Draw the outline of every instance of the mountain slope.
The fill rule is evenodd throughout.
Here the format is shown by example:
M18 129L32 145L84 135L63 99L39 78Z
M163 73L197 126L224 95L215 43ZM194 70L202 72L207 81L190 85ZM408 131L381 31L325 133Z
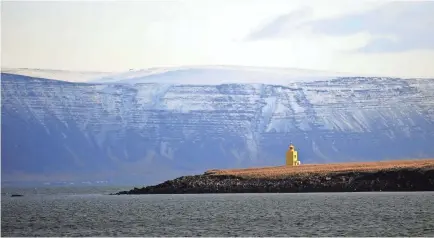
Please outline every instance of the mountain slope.
M290 141L296 144L302 163L314 163L392 159L425 158L434 156L434 79L409 79L353 77L303 78L280 76L275 80L281 84L266 84L267 75L276 75L276 72L266 72L253 83L247 82L249 73L242 82L228 84L204 83L198 82L197 69L179 71L172 71L170 75L157 73L153 76L131 77L116 81L114 77L105 82L74 83L2 73L2 180L106 180L136 182L158 182L186 174L200 173L211 168L237 168L251 166L272 166L284 163L284 153ZM229 76L239 77L246 74L235 69L229 74L218 69L199 69L204 82L213 75L216 83L216 72L228 82L238 80ZM160 76L166 77L166 81L157 83ZM185 83L178 79L195 79Z
M76 71L54 70L40 69L18 68L3 68L2 66L1 71L3 73L10 74L14 74L24 76L44 78L49 79L66 81L73 82L83 82L97 80L103 77L108 77L115 73L103 72L92 72L82 71L84 72Z

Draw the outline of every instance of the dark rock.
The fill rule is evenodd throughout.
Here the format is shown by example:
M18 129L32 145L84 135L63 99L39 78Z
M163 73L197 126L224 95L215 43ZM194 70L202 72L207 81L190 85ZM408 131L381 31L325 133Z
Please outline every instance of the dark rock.
M294 175L279 179L265 178L246 178L229 175L216 175L208 174L192 176L185 176L156 185L140 188L135 188L129 191L123 191L116 193L117 195L126 194L177 194L188 193L192 194L205 193L286 193L309 192L352 192L375 191L434 191L434 168L422 169L396 169L384 171L368 172L351 172L322 174Z

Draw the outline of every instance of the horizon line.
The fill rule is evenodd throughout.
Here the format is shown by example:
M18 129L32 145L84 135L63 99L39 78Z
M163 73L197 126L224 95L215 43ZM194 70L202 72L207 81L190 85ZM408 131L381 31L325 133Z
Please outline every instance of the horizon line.
M259 66L253 65L231 64L213 64L195 65L193 64L189 65L184 65L155 66L148 67L138 68L131 68L122 70L110 71L86 70L57 69L55 68L41 68L19 67L7 67L1 66L1 73L9 73L4 71L25 70L47 72L57 72L86 73L93 74L91 73L111 74L133 72L144 70L161 69L173 69L204 68L240 68L253 69L276 70L291 70L308 71L324 73L336 74L337 77L384 77L392 78L413 79L434 79L434 75L432 76L407 77L394 75L388 75L369 73L358 73L341 71L321 70L317 69L301 68L292 67L276 66ZM13 74L18 74L16 73L10 73Z

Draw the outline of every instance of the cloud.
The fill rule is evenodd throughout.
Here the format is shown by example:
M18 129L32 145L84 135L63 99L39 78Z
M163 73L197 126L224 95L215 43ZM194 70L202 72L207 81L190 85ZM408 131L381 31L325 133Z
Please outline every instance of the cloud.
M313 20L308 19L312 14L308 7L278 17L266 25L250 34L247 39L252 40L271 38L278 38L285 37L289 38L302 31L307 30L316 35L337 37L352 36L360 33L369 35L370 39L367 44L357 49L358 52L373 53L402 52L412 50L434 49L434 1L392 1L369 10L350 13L336 17Z
M421 49L434 49L434 19L433 15L434 9L434 2L429 1L423 2L392 2L374 10L358 14L345 16L337 18L310 22L309 25L314 33L336 36L345 36L360 33L367 33L372 36L372 40L366 45L357 51L368 53L387 52L397 52Z
M308 7L304 7L302 8L286 14L281 15L277 17L265 25L260 27L249 34L246 38L247 41L252 41L264 39L269 38L286 37L290 35L292 31L299 26L305 20L312 14L312 9Z

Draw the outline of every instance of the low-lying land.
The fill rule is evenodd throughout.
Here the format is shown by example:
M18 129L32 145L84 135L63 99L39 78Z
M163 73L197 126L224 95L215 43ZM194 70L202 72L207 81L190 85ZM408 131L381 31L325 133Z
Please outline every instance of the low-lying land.
M341 172L371 172L395 169L414 168L434 168L434 159L427 159L423 160L402 160L388 161L366 162L341 163L331 164L309 164L298 166L289 166L267 167L240 169L214 170L210 170L204 173L206 174L213 175L232 175L247 178L283 178L295 175L306 175L308 176L314 173L317 174L325 174Z
M352 163L328 164L308 164L295 167L286 166L220 170L210 170L201 175L185 176L156 185L120 192L116 194L164 194L187 193L277 193L309 192L346 192L369 191L434 191L434 159L426 159L422 160L406 160Z

